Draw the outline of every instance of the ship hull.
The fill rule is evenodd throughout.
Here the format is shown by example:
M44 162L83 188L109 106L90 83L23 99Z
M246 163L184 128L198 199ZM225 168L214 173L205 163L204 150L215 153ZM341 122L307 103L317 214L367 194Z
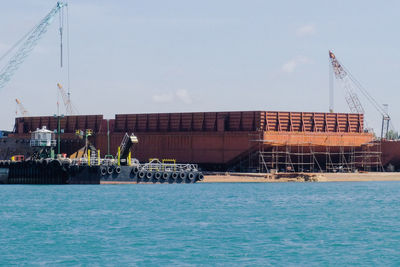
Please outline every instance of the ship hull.
M195 183L203 178L202 172L181 172L150 170L140 170L136 167L132 166L127 166L103 165L105 166L72 165L64 164L58 160L48 161L41 160L39 161L30 161L20 162L0 161L0 183L3 184L99 184L103 181L116 182L156 183Z

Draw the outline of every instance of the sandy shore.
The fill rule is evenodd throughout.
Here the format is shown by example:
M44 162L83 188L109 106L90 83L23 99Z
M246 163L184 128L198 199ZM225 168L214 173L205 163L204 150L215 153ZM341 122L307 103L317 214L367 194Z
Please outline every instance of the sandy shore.
M374 181L400 181L400 172L392 172L376 173L372 172L370 173L280 173L272 175L273 174L233 173L222 173L205 175L204 180L198 183L263 183L286 182L351 182ZM104 181L103 181L101 181L101 184L138 184L135 182ZM139 183L142 184L153 184L151 183Z
M273 175L269 174L238 174L232 173L228 174L206 175L202 183L220 183L229 182L233 183L240 182L279 182L347 182L376 181L400 181L400 172L394 172L376 173L370 172L372 173L281 173Z

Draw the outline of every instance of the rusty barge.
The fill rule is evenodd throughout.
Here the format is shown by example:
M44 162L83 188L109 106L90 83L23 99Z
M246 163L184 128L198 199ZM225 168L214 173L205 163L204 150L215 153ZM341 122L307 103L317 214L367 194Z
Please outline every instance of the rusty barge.
M198 163L201 170L224 171L268 172L275 171L298 172L343 172L366 171L382 171L392 164L396 170L399 166L393 161L396 157L386 154L386 142L376 142L373 134L364 131L364 118L362 114L348 113L288 112L275 111L237 111L231 112L154 113L146 114L118 114L112 119L108 120L99 115L66 116L59 121L64 133L60 136L62 153L71 154L84 144L76 135L76 130L92 129L94 135L89 138L91 143L99 149L102 157L117 149L125 133L133 131L142 142L133 146L133 156L143 162L148 162L150 158L173 159L177 162ZM52 130L57 128L57 118L50 116L16 118L14 129L6 140L0 141L0 154L3 158L19 151L29 154L29 150L21 151L31 132L43 125ZM12 143L20 148L6 153L1 147L4 142Z

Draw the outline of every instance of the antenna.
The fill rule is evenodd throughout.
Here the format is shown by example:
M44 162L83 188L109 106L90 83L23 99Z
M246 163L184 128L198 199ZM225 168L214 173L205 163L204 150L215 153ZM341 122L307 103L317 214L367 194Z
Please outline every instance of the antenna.
M329 66L328 64L329 70L329 112L332 113L334 112L334 84L333 75L333 71L331 67L331 62L329 59Z

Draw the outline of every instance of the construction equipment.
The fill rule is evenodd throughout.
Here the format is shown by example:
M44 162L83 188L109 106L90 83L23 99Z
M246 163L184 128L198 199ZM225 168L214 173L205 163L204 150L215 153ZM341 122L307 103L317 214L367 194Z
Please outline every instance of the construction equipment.
M21 116L25 117L29 116L29 113L25 108L21 102L17 99L15 99L17 105L16 116L18 113L18 109L19 109Z
M133 133L129 136L126 132L119 147L118 148L118 153L116 157L117 158L126 160L128 157L130 153L130 150L133 144L137 144L139 142L138 139Z
M73 115L78 113L72 104L70 97L70 93L69 92L67 93L64 89L60 83L57 83L57 86L62 97L63 101L65 107L66 115Z
M61 1L58 1L55 7L34 27L25 35L12 47L0 58L0 61L7 57L13 50L19 47L15 54L10 58L8 62L0 71L0 89L6 85L10 80L20 66L30 54L39 41L47 31L49 26L55 17L67 4ZM62 28L60 25L60 34L62 38Z
M348 74L336 58L336 56L330 51L329 50L329 55L335 76L337 80L341 81L346 93L345 99L349 107L351 112L354 113L365 114L364 109L357 95L352 88L352 86L350 78Z
M345 90L346 94L345 98L348 105L352 113L356 113L365 114L364 109L354 89L354 88L361 92L364 96L379 113L382 117L381 139L386 139L389 131L389 127L391 120L387 110L387 105L380 105L368 92L354 77L337 59L333 52L329 51L329 56L333 71L337 80L341 82ZM333 107L331 106L331 112L333 111ZM333 103L332 99L329 103ZM331 99L333 94L331 92Z

